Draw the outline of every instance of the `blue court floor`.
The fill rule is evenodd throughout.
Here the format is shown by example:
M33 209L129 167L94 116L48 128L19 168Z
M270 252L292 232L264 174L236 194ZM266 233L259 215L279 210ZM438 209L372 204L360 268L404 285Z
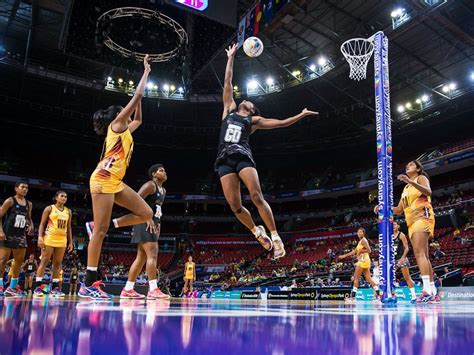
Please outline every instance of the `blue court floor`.
M401 304L393 308L371 303L348 305L341 303L296 303L268 301L235 301L201 300L143 301L118 300L114 302L95 302L72 299L8 299L0 299L0 354L213 354L274 354L399 354L403 355L450 354L474 354L474 306L468 304L414 305Z

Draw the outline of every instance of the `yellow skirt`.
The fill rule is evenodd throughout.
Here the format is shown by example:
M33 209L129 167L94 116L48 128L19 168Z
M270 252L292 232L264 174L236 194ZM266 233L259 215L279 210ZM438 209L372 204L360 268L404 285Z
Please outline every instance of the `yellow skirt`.
M102 178L97 176L96 170L91 176L90 181L90 192L93 194L110 194L117 193L123 190L125 187L124 183L120 180L111 177L107 179Z
M194 276L192 273L191 275L187 274L185 276L186 281L187 280L191 280L192 281L194 277Z
M45 246L57 248L65 248L67 245L67 237L63 236L57 236L45 235L44 240L44 242Z
M415 221L412 225L408 226L408 231L410 239L414 233L428 233L430 238L434 238L435 220L433 219L420 219Z

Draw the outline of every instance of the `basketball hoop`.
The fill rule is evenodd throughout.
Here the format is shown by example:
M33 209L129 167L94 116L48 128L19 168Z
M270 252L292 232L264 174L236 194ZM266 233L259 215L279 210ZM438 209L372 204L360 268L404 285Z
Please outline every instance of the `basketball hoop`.
M345 41L341 46L341 51L346 59L350 66L350 72L349 76L351 79L359 81L366 78L366 74L367 66L368 62L371 57L374 50L373 37L368 39L360 38L356 38Z

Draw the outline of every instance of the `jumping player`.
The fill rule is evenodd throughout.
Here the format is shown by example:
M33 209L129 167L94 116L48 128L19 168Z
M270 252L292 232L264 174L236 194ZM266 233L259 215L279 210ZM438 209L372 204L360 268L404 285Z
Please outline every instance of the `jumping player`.
M65 206L67 199L67 193L63 191L57 191L53 199L54 204L46 207L43 212L38 232L38 246L42 251L40 264L36 276L36 283L34 293L34 297L42 297L49 294L49 287L43 279L46 268L52 258L52 273L51 277L52 281L51 296L60 298L65 296L60 286L60 273L62 269L62 262L67 248L67 252L72 252L73 248L72 228L71 224L72 216L71 210Z
M374 282L370 274L370 270L371 262L370 257L371 249L369 244L366 238L366 232L364 228L359 228L357 231L357 235L359 239L356 249L348 253L339 256L338 258L341 259L356 255L358 261L355 266L354 277L354 282L350 297L347 301L355 301L359 284L359 278L363 275L366 280L371 286L377 297L379 290L378 285Z
M97 270L101 252L103 240L110 226L113 205L116 203L132 212L112 221L113 227L121 227L143 223L152 219L153 215L152 210L138 193L122 182L130 161L133 149L133 140L132 133L142 124L141 100L143 96L148 76L151 71L147 55L144 59L144 72L133 97L125 107L117 106L111 106L107 109L97 111L93 117L94 128L97 134L106 136L102 157L90 179L90 188L94 218L94 222L88 222L86 226L90 239L88 250L87 270L85 284L80 287L79 297L94 299L110 299L114 297L102 290L102 284L98 279L98 274ZM134 120L130 119L134 113Z
M149 289L147 296L148 299L170 299L169 295L163 293L157 286L157 270L158 240L160 233L162 210L162 206L165 199L166 191L162 184L167 180L167 175L163 164L155 164L149 168L149 177L151 180L145 183L140 189L138 193L148 204L155 211L153 219L144 224L138 224L133 227L133 234L131 243L138 244L137 249L137 256L130 269L127 283L121 294L120 298L138 299L146 297L135 291L134 286L137 278L145 265L148 277Z
M433 269L429 257L429 240L434 237L435 220L434 213L431 203L431 195L432 193L428 176L424 170L422 164L416 160L409 162L406 166L406 175L402 175L398 176L398 180L406 183L399 205L392 208L395 215L404 214L408 228L409 237L411 242L419 269L423 284L423 292L416 298L415 303L439 303L439 299L437 296L437 290L434 281ZM378 213L378 207L377 205L374 212Z
M410 291L412 301L416 300L416 295L413 281L410 275L409 271L410 263L407 256L409 251L409 247L407 239L404 233L400 231L400 225L395 221L393 222L394 230L394 236L395 254L396 266L400 269Z
M30 254L29 258L23 263L22 267L24 271L25 279L24 284L24 288L25 292L30 293L33 287L33 278L35 273L38 268L38 264L36 260L35 261L35 256L34 254Z
M233 87L232 83L234 59L238 48L235 44L226 49L228 58L225 75L223 98L224 107L221 126L218 153L215 165L215 170L219 175L224 195L232 210L238 219L242 223L249 229L264 248L269 251L273 248L274 258L281 258L286 254L282 241L278 234L271 208L264 198L261 189L258 175L249 142L250 135L257 130L262 129L266 130L287 127L310 115L315 115L319 113L305 109L299 114L283 120L265 118L260 115L259 111L252 102L243 100L238 107L233 98ZM248 210L242 206L240 188L240 180L244 183L250 194L253 203L257 208L260 216L271 233L271 238L269 238L263 226L256 226Z
M20 271L25 257L27 245L27 235L33 235L34 231L34 226L31 218L32 204L26 198L28 191L28 183L24 181L18 181L15 185L15 196L6 199L0 209L0 220L3 219L3 226L0 222L0 296L25 296L26 294L21 289L18 282ZM7 262L12 252L13 253L14 261L11 266L12 276L11 281L8 288L4 291L3 276Z

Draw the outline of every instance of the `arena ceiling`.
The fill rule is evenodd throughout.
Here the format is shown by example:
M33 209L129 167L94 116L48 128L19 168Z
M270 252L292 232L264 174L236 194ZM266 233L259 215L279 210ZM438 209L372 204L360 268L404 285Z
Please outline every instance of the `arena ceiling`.
M364 137L372 137L374 128L373 75L372 64L368 70L368 80L358 84L348 78L349 69L338 48L345 40L355 37L368 37L377 31L384 30L390 41L390 70L392 109L395 135L425 120L441 120L454 117L471 109L473 85L472 79L474 47L474 4L468 0L447 0L430 7L427 0L407 0L396 3L410 12L411 20L392 30L393 3L381 0L300 0L291 2L277 18L259 34L265 45L264 53L257 59L250 59L240 50L235 65L235 84L243 89L250 77L264 80L270 75L278 81L291 81L293 70L304 70L322 55L335 66L321 77L286 89L281 92L253 97L266 115L280 117L292 114L304 107L316 109L322 113L318 122L303 122L275 138L284 147L321 147L338 142L343 143ZM29 2L17 0L5 0L0 3L0 31L3 45L10 54L2 63L28 70L26 81L56 79L56 88L45 86L44 91L38 92L41 82L14 88L2 86L1 93L6 96L20 95L24 100L41 101L41 94L47 95L53 107L61 106L79 116L88 116L93 109L117 100L118 95L95 95L94 90L102 90L104 78L110 75L137 76L136 65L115 55L96 43L94 29L97 16L115 6L138 6L136 1L87 1L33 0ZM159 108L160 117L151 123L154 132L171 133L186 136L185 140L168 139L160 140L161 144L185 148L191 145L208 146L203 142L208 136L213 143L216 136L216 122L220 109L221 86L226 60L223 47L235 38L235 29L201 17L189 15L155 1L140 1L139 6L160 9L182 24L190 34L194 33L188 61L184 59L186 53L169 63L154 65L154 73L177 80L183 79L188 87L190 104L163 102L148 102L150 112ZM426 94L433 103L417 110L415 100ZM239 16L243 15L255 1L239 1ZM455 82L456 94L443 92L442 87ZM402 113L397 112L397 107L412 102L413 108ZM130 31L141 31L139 24L130 24ZM258 144L265 147L267 135L263 134ZM65 97L73 90L76 97ZM84 107L84 99L93 103ZM27 51L28 37L31 45Z

